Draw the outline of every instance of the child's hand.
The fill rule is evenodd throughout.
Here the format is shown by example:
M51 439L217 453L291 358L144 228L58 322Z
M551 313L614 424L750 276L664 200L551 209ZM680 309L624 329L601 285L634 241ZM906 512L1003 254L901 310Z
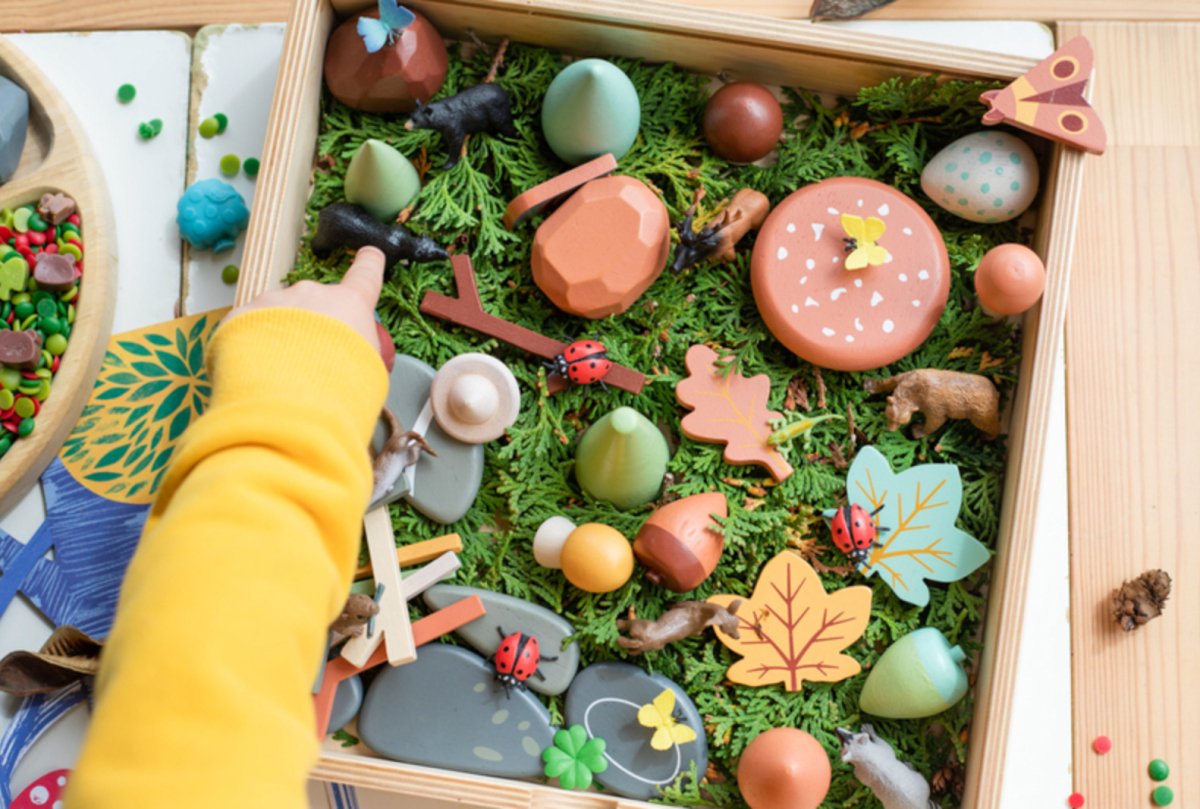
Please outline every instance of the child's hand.
M359 250L354 261L339 284L324 285L306 280L284 289L262 293L250 302L232 311L229 315L230 319L248 311L279 307L296 308L330 316L346 324L359 334L377 351L381 351L381 341L386 337L389 348L391 343L386 331L375 321L374 312L381 290L385 265L385 255L377 248L367 246Z

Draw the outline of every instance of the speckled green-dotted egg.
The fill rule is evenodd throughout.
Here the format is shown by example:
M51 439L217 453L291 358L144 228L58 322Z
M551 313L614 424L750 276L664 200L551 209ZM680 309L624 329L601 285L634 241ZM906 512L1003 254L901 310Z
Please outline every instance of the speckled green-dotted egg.
M1026 211L1036 195L1039 182L1039 169L1033 152L1024 141L1008 133L996 131L982 131L962 137L948 145L935 155L922 172L921 185L926 195L945 210L969 221L984 223L1004 222L1016 218Z

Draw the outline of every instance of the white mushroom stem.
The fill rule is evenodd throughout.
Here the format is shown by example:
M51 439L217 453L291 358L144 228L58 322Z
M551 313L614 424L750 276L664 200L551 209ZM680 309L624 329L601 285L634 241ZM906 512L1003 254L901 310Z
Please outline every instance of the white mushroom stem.
M572 521L562 516L555 516L544 521L538 529L533 540L533 553L538 564L549 569L561 569L561 557L563 545L568 537L577 527Z

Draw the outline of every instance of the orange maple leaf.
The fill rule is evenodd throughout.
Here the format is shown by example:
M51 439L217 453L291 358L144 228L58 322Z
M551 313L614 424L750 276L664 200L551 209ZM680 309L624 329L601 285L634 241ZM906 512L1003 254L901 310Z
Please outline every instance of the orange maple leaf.
M772 432L771 421L782 418L782 414L765 408L771 390L769 378L763 375L746 378L734 371L722 375L716 367L717 353L706 346L694 345L688 351L684 359L690 375L679 382L676 388L677 401L694 410L681 420L681 429L690 439L726 444L724 460L733 465L757 464L765 467L776 480L781 482L792 474L793 469L779 452L767 443Z
M753 595L737 608L740 638L735 638L717 630L718 640L743 658L728 668L727 677L734 682L752 687L780 683L789 691L799 691L804 681L836 682L858 674L861 670L860 662L840 652L857 640L865 630L869 620L872 592L867 586L847 587L827 595L816 572L796 553L784 551L768 562L759 577ZM717 595L709 598L709 602L728 607L742 596Z

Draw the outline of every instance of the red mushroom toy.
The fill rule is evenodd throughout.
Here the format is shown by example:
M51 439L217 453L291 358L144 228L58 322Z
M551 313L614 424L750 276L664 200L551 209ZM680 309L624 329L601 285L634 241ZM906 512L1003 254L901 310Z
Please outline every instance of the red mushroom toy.
M8 809L62 809L63 804L62 799L70 770L60 769L48 773L40 777L19 794L10 805Z

